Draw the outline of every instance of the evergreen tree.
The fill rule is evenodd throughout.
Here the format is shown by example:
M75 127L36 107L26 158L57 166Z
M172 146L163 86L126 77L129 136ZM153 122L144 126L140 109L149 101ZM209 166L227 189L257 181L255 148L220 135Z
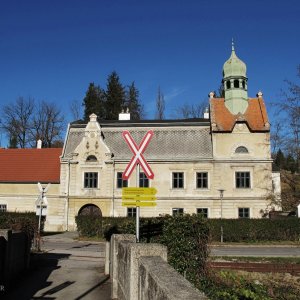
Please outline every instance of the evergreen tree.
M119 114L125 106L125 90L123 86L120 82L120 81L119 77L115 71L113 71L109 76L107 80L106 101L106 119L111 120L117 120Z
M134 120L141 120L143 116L143 107L140 103L139 98L139 92L135 85L133 81L132 83L128 88L126 103L126 105L128 108L131 115L131 119Z
M12 134L9 139L9 143L8 148L11 149L18 148L18 143L16 135Z
M286 159L286 169L290 171L291 171L292 175L293 174L297 171L297 163L293 156L290 154L289 154Z
M95 86L95 84L94 83L90 83L85 97L83 101L84 111L84 119L85 121L89 121L89 116L93 113L95 113L98 117L98 119L104 119L106 114L105 109L105 95L104 91L99 87L101 86Z
M282 151L280 150L282 149L279 149L276 155L276 157L274 161L275 164L281 169L285 169L286 163L285 157Z

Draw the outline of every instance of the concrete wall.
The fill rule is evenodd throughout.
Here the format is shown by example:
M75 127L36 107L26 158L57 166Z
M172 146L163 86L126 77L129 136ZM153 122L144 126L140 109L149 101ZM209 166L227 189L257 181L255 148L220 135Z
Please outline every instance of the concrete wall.
M112 281L112 299L125 300L138 300L163 299L165 300L208 299L206 296L194 287L167 263L167 248L159 244L151 244L135 243L135 235L113 235L111 241L111 250L110 273Z
M27 235L22 232L13 232L10 230L0 230L0 285L4 286L6 291L9 287L11 280L15 277L21 272L29 268L30 252L30 248L31 242Z

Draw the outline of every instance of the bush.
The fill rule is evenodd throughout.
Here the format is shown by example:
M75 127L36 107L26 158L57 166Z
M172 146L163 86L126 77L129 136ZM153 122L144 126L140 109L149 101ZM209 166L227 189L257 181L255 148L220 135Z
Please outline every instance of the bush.
M3 229L10 229L16 231L22 231L24 232L32 239L37 232L38 228L38 218L34 212L27 212L23 213L15 212L1 212L0 215L0 228Z
M160 238L161 243L167 246L168 250L168 261L177 271L183 275L190 281L195 284L201 281L201 279L206 272L206 263L209 253L208 249L209 231L206 220L202 218L202 216L193 214L195 215L180 215L173 217L167 217L164 221L162 234Z
M265 241L299 241L300 233L300 219L296 218L287 218L285 219L222 219L224 220L216 219L208 219L208 224L210 228L211 236L212 241L220 241L220 232L221 225L223 226L224 238L224 242L242 242Z

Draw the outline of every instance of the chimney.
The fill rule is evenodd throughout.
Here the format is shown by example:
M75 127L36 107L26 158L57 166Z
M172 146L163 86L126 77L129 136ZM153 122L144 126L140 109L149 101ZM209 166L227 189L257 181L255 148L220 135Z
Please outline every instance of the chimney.
M37 149L41 149L42 147L42 141L39 139L37 142Z
M206 108L203 116L204 118L205 119L209 119L209 111L207 106Z
M121 114L120 112L119 115L119 120L122 121L130 120L130 113L128 107L125 113L123 109L122 110Z

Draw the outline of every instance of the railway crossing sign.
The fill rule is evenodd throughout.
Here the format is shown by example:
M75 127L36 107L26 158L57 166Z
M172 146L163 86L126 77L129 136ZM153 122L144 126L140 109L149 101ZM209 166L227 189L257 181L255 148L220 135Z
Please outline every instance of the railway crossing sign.
M139 146L136 143L130 134L129 131L123 131L122 135L134 155L129 163L126 168L122 175L123 180L128 180L133 171L135 166L138 164L141 166L144 172L148 179L152 179L154 178L154 174L148 163L144 157L143 154L147 147L154 134L152 130L149 130L144 137Z

